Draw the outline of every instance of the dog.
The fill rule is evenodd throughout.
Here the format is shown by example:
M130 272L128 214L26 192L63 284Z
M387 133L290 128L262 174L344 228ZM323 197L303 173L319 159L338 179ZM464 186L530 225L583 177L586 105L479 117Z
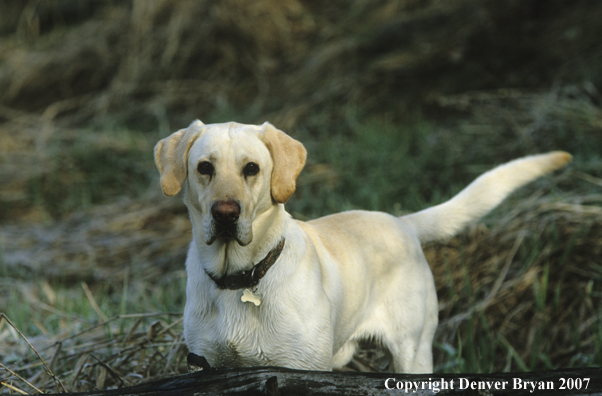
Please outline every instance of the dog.
M268 123L259 126L235 123L205 124L198 120L158 142L154 150L162 191L167 196L175 196L182 188L192 224L192 238L186 261L187 282L183 332L190 352L205 357L212 367L277 366L308 370L331 370L343 367L352 359L360 340L375 340L388 351L390 372L432 373L432 341L438 322L438 303L433 277L421 247L423 243L448 238L490 211L515 189L568 163L571 155L560 151L525 157L500 166L482 175L449 201L413 214L397 217L385 213L355 210L331 215L306 222L295 220L285 211L284 204L295 191L297 178L305 164L307 153L301 143Z

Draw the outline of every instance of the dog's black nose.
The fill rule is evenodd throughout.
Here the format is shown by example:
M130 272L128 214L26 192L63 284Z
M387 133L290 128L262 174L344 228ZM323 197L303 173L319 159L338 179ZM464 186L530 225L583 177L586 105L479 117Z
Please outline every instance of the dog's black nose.
M240 215L240 206L237 202L230 200L226 201L219 201L213 204L211 208L211 212L214 219L217 223L225 225L232 224L237 221Z

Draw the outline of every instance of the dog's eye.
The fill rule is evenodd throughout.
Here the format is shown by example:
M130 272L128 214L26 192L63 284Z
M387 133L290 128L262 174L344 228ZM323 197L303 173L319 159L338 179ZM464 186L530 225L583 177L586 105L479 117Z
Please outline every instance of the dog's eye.
M259 171L260 170L258 164L257 164L253 162L248 162L243 169L243 173L245 177L249 176L253 176L257 174Z
M212 175L214 171L214 167L213 166L210 162L206 161L201 161L198 165L197 169L199 173L203 175L207 175L211 176Z

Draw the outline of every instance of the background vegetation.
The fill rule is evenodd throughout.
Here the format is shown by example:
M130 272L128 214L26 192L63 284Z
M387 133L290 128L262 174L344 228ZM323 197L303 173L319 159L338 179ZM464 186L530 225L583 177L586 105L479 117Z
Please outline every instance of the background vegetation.
M0 3L0 262L0 379L2 392L68 389L74 391L118 387L185 371L181 320L185 281L183 264L191 226L181 199L162 197L151 151L157 140L199 118L206 122L235 121L257 123L268 120L304 143L310 154L288 209L296 218L307 219L355 207L401 214L442 202L490 167L522 155L559 149L571 152L575 160L568 168L520 190L492 214L451 241L424 247L436 279L440 302L440 323L434 349L437 372L484 372L602 365L602 52L602 4L596 0L348 0L344 1L258 0L189 1L33 0ZM383 354L368 343L348 369L385 370Z

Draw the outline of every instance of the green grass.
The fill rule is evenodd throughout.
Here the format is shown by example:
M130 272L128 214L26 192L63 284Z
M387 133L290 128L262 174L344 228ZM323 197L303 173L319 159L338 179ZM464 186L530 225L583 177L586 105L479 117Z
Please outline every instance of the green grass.
M348 110L344 124L334 129L315 126L310 140L305 136L299 137L308 149L308 161L307 172L301 175L299 186L288 207L301 216L311 218L350 209L380 210L389 212L414 211L441 200L459 187L457 173L462 171L452 166L453 156L446 145L433 139L433 135L437 133L433 124L419 117L400 125L385 119L370 117L363 118L354 110ZM323 179L315 174L317 165L322 166Z
M536 131L526 144L502 125L488 125L478 113L472 118L451 123L434 123L418 113L401 121L388 116L364 114L361 109L349 108L333 120L325 117L328 111L312 116L295 130L287 132L304 143L308 150L308 163L298 182L298 188L288 204L288 210L303 218L313 218L348 209L379 210L394 213L415 211L446 200L483 172L498 164L526 154L561 149L571 152L579 170L601 178L602 156L593 148L602 146L602 138L592 112L586 112L575 104L562 107L561 114L546 115L555 119L553 131ZM168 131L144 133L130 130L123 126L107 124L94 130L89 130L51 141L46 160L30 178L30 200L54 220L74 211L109 202L120 196L136 197L157 186L151 184L156 174L152 153L153 146ZM207 122L239 121L253 123L253 115L225 106L207 116Z
M452 122L434 123L418 113L401 121L385 116L364 115L360 109L349 108L340 118L326 126L323 117L317 116L306 121L305 125L290 133L303 142L308 150L308 163L298 182L298 189L287 205L288 210L301 218L313 218L345 210L356 209L377 210L393 213L413 212L446 201L482 173L497 165L521 156L555 150L566 150L574 156L574 168L602 179L602 155L592 147L602 147L602 136L598 124L580 112L560 116L554 114L547 116L553 119L553 130L535 131L525 144L514 131L499 125L492 125L480 120L480 115L465 119L457 119ZM563 186L573 192L586 193L592 191L592 187L573 178ZM534 186L544 185L547 181L537 181Z
M98 131L84 130L74 135L56 139L50 142L47 151L48 158L35 173L31 175L29 196L31 201L51 217L56 219L74 211L88 208L94 205L111 202L116 197L121 196L136 197L148 189L152 176L150 171L154 166L152 150L157 134L144 134L120 128L116 130L106 129Z
M183 270L164 276L155 282L139 281L128 276L123 279L121 287L116 287L117 285L105 283L86 285L90 290L92 298L87 295L82 284L69 285L39 281L26 288L16 286L8 287L9 291L3 311L24 333L33 336L61 331L63 327L68 328L98 322L114 316L152 312L181 312L185 301L185 278ZM93 307L96 303L98 310Z

